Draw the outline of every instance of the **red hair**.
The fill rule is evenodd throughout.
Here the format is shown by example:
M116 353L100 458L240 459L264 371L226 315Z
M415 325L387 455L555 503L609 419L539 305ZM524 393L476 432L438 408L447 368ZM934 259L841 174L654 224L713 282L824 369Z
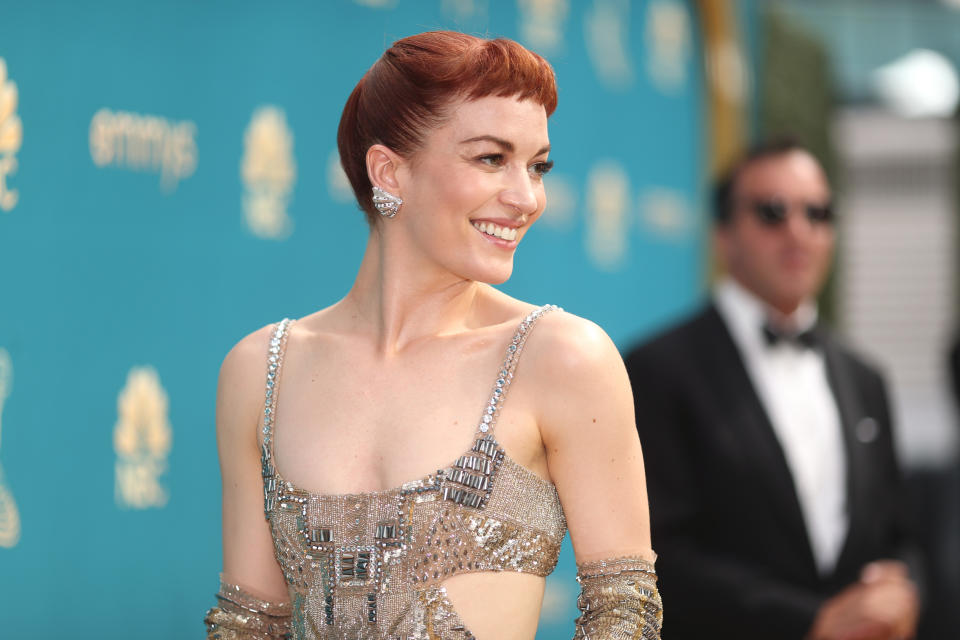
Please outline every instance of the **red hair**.
M366 167L366 152L374 144L382 144L404 157L408 157L419 149L427 132L445 121L448 106L457 99L476 99L488 96L515 97L519 99L531 99L542 105L549 117L557 106L557 93L554 72L545 59L511 40L502 38L488 40L453 31L433 31L397 40L366 73L349 96L341 117L337 139L341 163L359 203L371 225L378 218L372 203L371 186Z

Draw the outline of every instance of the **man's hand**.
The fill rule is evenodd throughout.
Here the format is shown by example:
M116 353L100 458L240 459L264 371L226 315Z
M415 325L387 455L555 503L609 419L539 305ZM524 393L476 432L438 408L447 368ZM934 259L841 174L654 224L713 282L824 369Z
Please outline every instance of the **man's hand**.
M814 621L808 640L911 640L915 634L918 611L918 601L915 587L908 575L906 567L902 562L891 560L881 560L866 565L862 571L860 580L845 589L824 603Z

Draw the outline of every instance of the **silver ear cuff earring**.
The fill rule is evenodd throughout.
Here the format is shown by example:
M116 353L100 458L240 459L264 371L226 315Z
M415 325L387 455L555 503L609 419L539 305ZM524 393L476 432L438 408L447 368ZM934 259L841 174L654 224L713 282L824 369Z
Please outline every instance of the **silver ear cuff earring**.
M403 202L402 199L387 192L377 186L372 187L373 194L372 199L374 206L381 215L386 218L394 218Z

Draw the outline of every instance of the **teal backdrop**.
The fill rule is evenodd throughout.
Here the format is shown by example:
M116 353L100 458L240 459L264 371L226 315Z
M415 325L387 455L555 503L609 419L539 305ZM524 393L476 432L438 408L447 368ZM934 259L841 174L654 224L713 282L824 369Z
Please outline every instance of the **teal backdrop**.
M366 241L366 224L346 190L334 153L339 113L353 85L393 39L441 27L516 39L547 56L559 75L559 107L549 124L556 170L547 178L548 210L518 251L514 276L502 289L531 302L556 304L600 323L622 348L695 303L703 289L704 96L696 6L682 0L409 0L229 2L101 0L6 2L0 10L0 547L0 638L203 638L201 616L213 602L220 566L220 490L213 423L217 369L230 347L248 332L286 316L299 317L336 301L350 287ZM570 638L576 613L575 567L568 544L548 589L539 638Z

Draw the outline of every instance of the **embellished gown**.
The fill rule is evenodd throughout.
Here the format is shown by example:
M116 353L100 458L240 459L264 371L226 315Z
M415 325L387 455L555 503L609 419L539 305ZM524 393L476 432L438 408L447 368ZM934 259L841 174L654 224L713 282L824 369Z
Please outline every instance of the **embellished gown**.
M548 304L531 312L520 324L507 348L505 360L495 379L491 395L480 416L474 442L459 458L435 473L388 490L350 495L326 495L310 493L285 480L273 459L273 432L286 340L291 322L288 318L277 325L270 344L263 428L262 463L265 514L273 536L275 555L287 581L292 609L292 633L295 640L339 638L408 640L463 639L474 638L454 610L441 583L460 573L487 571L515 571L545 577L555 568L566 525L556 488L510 458L496 440L494 429L526 340L539 318L557 308Z

